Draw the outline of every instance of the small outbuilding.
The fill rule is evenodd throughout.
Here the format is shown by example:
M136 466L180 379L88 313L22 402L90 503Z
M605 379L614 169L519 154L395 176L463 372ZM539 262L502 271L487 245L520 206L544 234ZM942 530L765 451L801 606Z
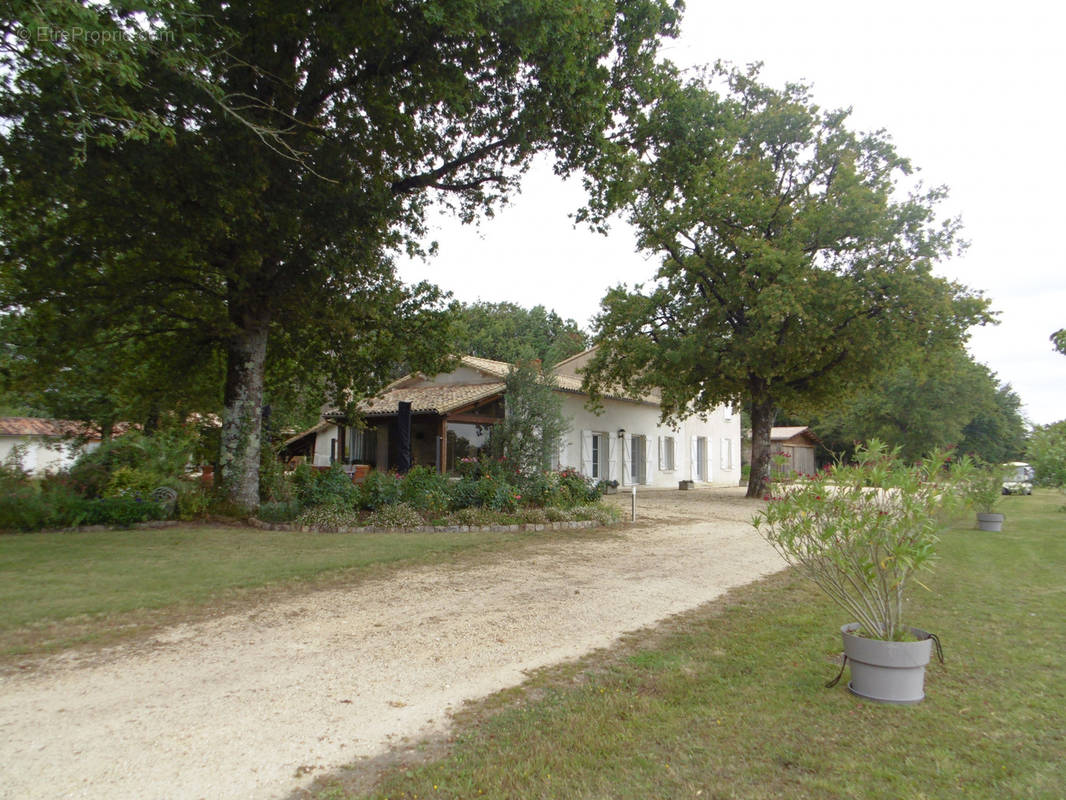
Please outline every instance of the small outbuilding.
M789 473L812 474L817 470L815 454L815 450L822 443L807 426L783 426L771 428L771 453L776 454L784 454L788 462L779 468L776 464L773 468L776 473Z
M94 450L102 440L99 431L81 422L69 420L22 417L0 417L0 460L8 460L16 448L20 448L20 466L28 472L36 474L68 468L80 452Z

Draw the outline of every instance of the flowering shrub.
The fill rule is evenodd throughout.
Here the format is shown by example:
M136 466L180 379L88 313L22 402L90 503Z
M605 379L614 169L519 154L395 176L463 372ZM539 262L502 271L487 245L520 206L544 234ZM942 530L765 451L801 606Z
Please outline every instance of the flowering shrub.
M935 558L935 548L946 511L959 501L953 485L958 470L947 470L948 456L939 452L914 465L905 464L899 457L899 448L891 449L875 440L856 451L857 463L833 465L812 476L780 476L765 508L754 520L759 533L792 565L800 570L860 623L866 636L893 641L903 635L902 618L905 588L917 570L930 568Z
M568 496L568 502L564 504L568 506L581 505L595 502L601 498L603 492L592 479L586 477L576 470L568 468L559 472L560 485L561 491L565 491Z
M418 510L405 502L383 506L373 513L366 522L371 525L382 527L406 528L423 526L427 523Z

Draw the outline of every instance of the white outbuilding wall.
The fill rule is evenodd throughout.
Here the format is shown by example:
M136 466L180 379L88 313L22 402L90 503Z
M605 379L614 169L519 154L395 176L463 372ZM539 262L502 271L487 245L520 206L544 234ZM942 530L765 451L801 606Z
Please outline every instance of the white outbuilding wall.
M22 468L30 473L39 475L49 471L54 472L68 468L81 452L92 450L99 446L99 442L91 441L79 446L57 438L19 435L20 436L0 436L0 461L6 460L18 445L24 448L21 463Z

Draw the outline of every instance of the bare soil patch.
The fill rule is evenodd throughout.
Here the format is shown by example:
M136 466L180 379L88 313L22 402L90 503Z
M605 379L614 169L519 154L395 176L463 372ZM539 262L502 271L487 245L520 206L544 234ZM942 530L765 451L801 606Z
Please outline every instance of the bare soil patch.
M386 756L414 738L446 730L450 713L464 702L521 682L529 671L605 647L622 635L714 599L726 590L779 569L783 564L749 524L755 506L739 490L643 491L638 495L638 522L610 535L528 546L482 559L395 572L346 586L283 596L214 618L176 624L157 631L137 646L99 653L91 660L60 656L31 671L0 676L0 798L267 798L287 796L321 774L358 759ZM628 511L630 497L621 493L610 498Z

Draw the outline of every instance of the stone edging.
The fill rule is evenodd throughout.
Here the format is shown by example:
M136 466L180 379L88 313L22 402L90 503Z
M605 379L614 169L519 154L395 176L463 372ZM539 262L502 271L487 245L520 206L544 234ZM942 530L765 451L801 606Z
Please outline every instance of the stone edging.
M126 530L137 530L160 529L175 527L189 523L178 520L151 520L143 522L132 523L127 526L111 525L88 525L58 529L46 529L30 532L34 533L96 532Z
M260 530L332 533L379 533L383 532L404 533L453 533L476 532L528 532L554 530L584 529L596 527L601 524L594 520L539 523L530 523L506 525L491 525L421 526L400 528L379 526L361 526L357 527L341 526L311 526L292 523L275 523L265 522L254 517L248 519L248 524Z

